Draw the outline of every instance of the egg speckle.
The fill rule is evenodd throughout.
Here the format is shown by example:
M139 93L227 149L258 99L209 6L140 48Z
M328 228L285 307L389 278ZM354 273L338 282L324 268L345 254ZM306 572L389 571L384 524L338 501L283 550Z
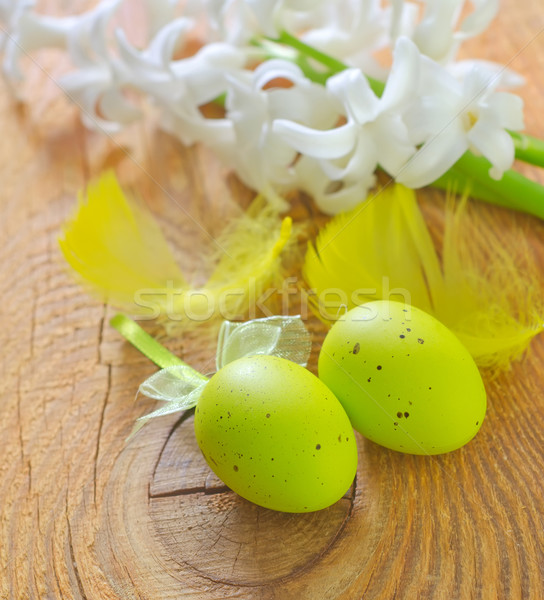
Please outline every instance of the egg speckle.
M457 449L472 439L481 425L486 412L486 393L480 374L471 356L455 335L437 320L423 311L397 302L377 301L351 310L331 328L323 344L319 359L319 375L344 406L354 427L364 435L377 443L392 449L415 454L437 454ZM343 351L347 336L358 345L358 354Z
M195 428L196 438L206 461L227 486L244 498L265 507L286 512L310 512L330 506L342 497L353 482L357 463L357 449L350 422L342 406L331 391L314 375L299 365L281 358L266 356L254 356L229 363L214 375L204 389L198 403L198 411L195 415Z

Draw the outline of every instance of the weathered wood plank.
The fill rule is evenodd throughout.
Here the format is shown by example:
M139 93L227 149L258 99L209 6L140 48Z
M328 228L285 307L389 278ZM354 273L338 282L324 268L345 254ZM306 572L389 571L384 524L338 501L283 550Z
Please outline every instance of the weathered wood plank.
M149 425L128 446L124 443L135 419L153 408L151 400L134 398L138 383L155 369L106 325L113 311L90 298L72 279L64 266L56 241L63 221L71 212L76 191L105 166L116 166L123 183L136 185L176 242L181 262L198 275L199 255L206 247L206 237L190 228L189 218L160 189L165 188L182 207L214 234L251 197L204 148L185 149L149 124L133 127L113 141L85 131L51 79L40 68L29 66L30 76L22 91L29 103L17 105L4 87L0 91L0 167L1 179L0 284L2 291L0 334L2 384L0 486L0 598L13 599L279 599L435 598L440 599L540 598L544 596L544 499L541 492L544 463L544 338L536 339L529 357L500 378L487 382L490 402L487 420L475 441L456 453L437 457L413 457L390 452L359 437L360 464L355 487L335 507L311 515L283 515L255 507L224 488L205 466L192 435L192 416L181 422L174 416ZM539 2L523 3L505 0L499 20L479 41L471 43L470 53L505 62L527 75L528 84L521 92L527 103L526 119L529 132L544 138L542 73L544 60L544 15ZM488 228L513 242L516 227L522 227L544 267L544 225L534 219L481 205L476 208ZM167 344L197 367L209 372L214 356L213 339L194 333ZM438 239L441 231L441 194L422 193L424 208ZM58 58L45 53L37 59L53 76L63 70ZM315 342L312 369L325 331L316 320L309 319ZM50 1L43 7L59 12L62 3ZM295 214L306 214L306 204L296 205ZM536 169L526 169L534 177L543 177Z

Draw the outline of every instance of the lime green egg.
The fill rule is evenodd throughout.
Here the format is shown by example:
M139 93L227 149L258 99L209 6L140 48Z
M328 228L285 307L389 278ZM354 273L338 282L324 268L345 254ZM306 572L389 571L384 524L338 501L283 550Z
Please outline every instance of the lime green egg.
M342 403L355 429L371 440L393 450L415 454L437 454L456 450L471 440L481 427L486 411L486 393L479 371L470 354L453 333L440 322L422 310L398 302L375 301L350 310L342 319L335 323L327 335L319 357L319 376Z
M354 431L343 408L330 390L314 375L299 365L281 358L266 356L255 356L237 360L225 366L213 376L204 389L195 411L195 433L198 444L209 466L223 482L242 497L263 507L286 512L311 512L330 506L342 497L353 482L357 464L357 450Z

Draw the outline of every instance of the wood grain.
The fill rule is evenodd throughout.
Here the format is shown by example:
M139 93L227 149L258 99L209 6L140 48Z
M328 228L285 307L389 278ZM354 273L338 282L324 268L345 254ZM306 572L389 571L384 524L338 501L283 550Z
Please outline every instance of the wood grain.
M76 113L52 81L64 67L57 54L39 53L21 90L26 103L17 103L4 86L0 91L1 254L0 373L2 383L0 487L0 599L166 600L171 599L398 599L491 600L544 598L544 501L542 491L544 464L544 337L535 340L531 353L510 372L488 382L489 412L478 438L459 451L438 457L408 456L389 451L359 437L359 467L355 484L345 497L328 510L306 515L279 514L254 506L227 490L207 468L192 436L192 415L165 418L149 425L127 446L125 440L135 419L153 408L151 400L133 397L138 385L155 368L107 326L112 310L93 300L74 282L63 263L56 243L62 223L72 211L76 191L105 166L115 166L123 183L137 187L173 239L183 266L198 278L210 238L190 225L194 218L213 236L252 196L202 147L187 149L158 131L153 122L138 124L112 140L83 130ZM526 124L529 132L544 138L543 110L544 16L540 2L504 1L500 17L489 31L467 47L467 53L506 62L525 75ZM544 225L535 219L478 204L482 225L512 244L521 228L544 268ZM205 373L213 368L214 339L197 333L168 341L168 346ZM426 191L420 197L437 241L441 237L443 195ZM311 369L326 330L313 318L308 319L315 340ZM299 201L292 210L298 219L316 213L308 201ZM63 2L43 2L44 12L62 13ZM544 182L541 171L525 168L526 173Z

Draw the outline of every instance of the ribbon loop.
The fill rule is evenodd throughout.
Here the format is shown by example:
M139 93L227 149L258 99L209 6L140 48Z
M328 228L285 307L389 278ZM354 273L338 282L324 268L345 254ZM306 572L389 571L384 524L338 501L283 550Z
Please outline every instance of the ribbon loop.
M302 366L306 366L311 352L311 338L302 321L301 316L274 316L241 323L226 321L222 324L219 335L216 359L217 371L229 363L240 358L258 355L264 355L275 356L290 360Z
M176 365L162 369L151 376L140 385L138 392L148 397L166 402L167 405L153 412L138 419L127 441L128 441L151 419L190 409L195 407L208 380L187 365Z

